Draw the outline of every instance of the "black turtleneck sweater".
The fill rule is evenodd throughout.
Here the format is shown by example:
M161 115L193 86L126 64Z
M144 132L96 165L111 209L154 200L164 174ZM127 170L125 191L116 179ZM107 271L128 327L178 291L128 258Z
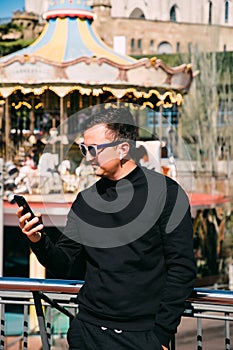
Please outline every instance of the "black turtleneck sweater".
M171 179L153 171L138 167L123 179L116 181L103 178L90 188L78 194L68 215L67 222L64 233L55 245L45 234L38 243L31 243L32 248L39 260L56 278L77 279L84 279L85 282L78 295L79 310L78 318L94 324L111 328L137 331L155 329L161 344L168 345L172 335L175 333L184 309L184 302L191 292L194 284L195 276L195 263L193 255L192 225L188 200L186 195L179 185Z

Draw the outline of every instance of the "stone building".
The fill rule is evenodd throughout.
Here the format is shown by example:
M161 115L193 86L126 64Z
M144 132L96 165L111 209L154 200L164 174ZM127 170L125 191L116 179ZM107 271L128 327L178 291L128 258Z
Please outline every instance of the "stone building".
M184 53L195 50L204 51L233 51L233 43L232 39L233 29L233 2L226 0L217 0L213 1L209 0L166 0L162 1L158 0L92 0L88 2L91 4L96 15L95 26L97 31L101 37L109 46L114 47L115 50L132 55L152 55L164 53L173 53L177 52ZM49 4L49 0L42 0L39 2L35 0L25 0L25 8L27 12L35 12L41 19L43 13L47 8Z
M17 35L21 35L19 36L24 39L29 39L35 38L39 35L43 28L43 23L40 22L38 16L33 12L27 12L15 11L12 18L12 23L16 24L19 28L23 28L22 29L21 31L14 30L13 35L15 36L11 39L13 39L17 40L18 39ZM8 36L9 38L9 33Z

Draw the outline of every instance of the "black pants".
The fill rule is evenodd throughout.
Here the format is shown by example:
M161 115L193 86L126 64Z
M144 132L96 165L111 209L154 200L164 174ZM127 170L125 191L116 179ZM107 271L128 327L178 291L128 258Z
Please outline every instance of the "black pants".
M109 329L104 327L100 327L80 320L76 317L72 322L70 327L68 331L67 338L69 345L69 350L162 350L162 347L153 330L143 331L125 331Z

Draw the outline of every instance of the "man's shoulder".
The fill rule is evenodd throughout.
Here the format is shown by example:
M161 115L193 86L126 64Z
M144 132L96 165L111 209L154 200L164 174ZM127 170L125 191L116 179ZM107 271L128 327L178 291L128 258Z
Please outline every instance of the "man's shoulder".
M184 198L188 196L184 188L175 180L170 177L156 171L145 168L143 168L143 171L149 183L149 189L152 189L154 193L155 192L156 192L161 195L168 195L169 193L169 197L174 196L175 198L179 192L180 197Z
M178 187L180 186L177 181L176 181L170 177L165 175L164 174L159 172L152 169L149 169L145 167L141 167L141 169L149 179L162 183L162 182L167 184L167 186L173 186Z

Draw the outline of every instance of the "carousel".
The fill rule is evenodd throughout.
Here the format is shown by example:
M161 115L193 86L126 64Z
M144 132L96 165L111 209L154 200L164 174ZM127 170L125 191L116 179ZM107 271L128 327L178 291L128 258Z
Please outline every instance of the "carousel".
M167 66L155 57L137 60L131 57L115 52L101 40L92 25L95 17L94 13L85 0L74 1L70 0L52 1L47 11L44 15L46 22L43 32L33 44L21 50L0 58L0 120L2 143L2 156L8 160L12 158L16 149L25 136L37 134L41 137L51 129L60 125L76 112L88 107L104 103L115 104L119 103L136 104L142 109L147 107L155 111L165 109L177 110L178 106L182 104L184 95L189 91L193 76L191 65L186 64L173 68ZM76 126L71 119L68 128L75 132Z

